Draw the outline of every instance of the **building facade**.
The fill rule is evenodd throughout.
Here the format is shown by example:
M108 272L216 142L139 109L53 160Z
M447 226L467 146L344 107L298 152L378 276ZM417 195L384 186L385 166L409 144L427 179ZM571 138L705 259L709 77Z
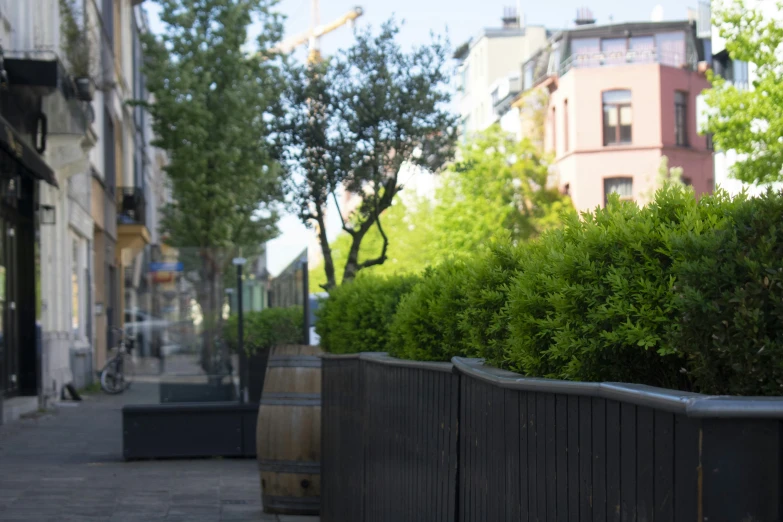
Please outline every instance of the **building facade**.
M3 335L0 363L0 388L6 397L37 395L35 407L60 398L66 385L82 387L93 381L116 338L112 330L123 326L126 303L134 303L133 291L141 286L140 278L132 276L144 268L140 253L155 239L149 230L158 218L158 205L165 204L164 174L165 156L151 146L151 124L144 110L130 106L129 101L148 98L141 69L142 58L139 34L147 28L140 0L0 0L0 46L8 79L2 92L4 119L7 114L11 134L27 162L35 161L38 166L13 167L28 177L10 176L15 193L26 190L25 200L16 198L7 213L15 237L6 250L18 258L0 270L8 287L3 293L3 324L9 324L8 336ZM23 269L30 272L32 279L10 277ZM36 345L36 318L40 329L40 343Z
M546 95L540 120L544 128L544 148L554 156L553 174L562 191L570 195L576 208L581 211L605 205L608 195L616 191L623 198L645 203L658 187L658 172L664 155L668 160L668 167L683 168L683 177L698 194L711 192L714 186L712 151L705 136L698 133L696 99L707 86L704 41L696 37L695 25L689 21L614 24L602 26L587 24L552 36L547 48L522 65L523 94L538 89ZM522 112L531 97L520 96L514 105ZM518 124L521 135L526 121L520 120Z
M36 359L35 376L37 391L22 386L16 391L26 397L36 396L27 404L33 409L53 397L58 397L63 385L73 383L72 363L89 366L89 329L85 321L89 314L87 288L90 277L87 249L92 239L92 226L89 214L89 188L84 189L89 167L88 156L97 139L92 123L88 91L80 90L74 73L76 53L62 30L64 20L77 20L78 14L68 11L62 13L57 0L32 0L24 3L4 0L0 5L5 33L0 44L11 61L12 70L18 62L18 78L12 78L12 90L25 90L39 97L34 114L38 114L33 141L43 160L53 173L53 183L38 183L35 190L39 224L34 251L38 254L35 266L36 285L13 288L19 299L26 300L25 294L31 293L35 302L33 316L41 330L37 340L28 332L20 351L30 351ZM72 296L75 287L81 292ZM11 323L19 320L9 316ZM17 301L15 309L22 311ZM25 330L31 329L28 321Z
M460 61L457 71L457 80L459 91L459 111L461 119L461 135L466 136L472 133L482 131L499 120L493 108L493 101L497 100L503 87L496 82L505 82L506 89L518 79L520 65L537 51L546 45L549 32L542 26L524 25L516 11L507 11L503 19L503 28L485 28L479 35L468 42L456 56Z

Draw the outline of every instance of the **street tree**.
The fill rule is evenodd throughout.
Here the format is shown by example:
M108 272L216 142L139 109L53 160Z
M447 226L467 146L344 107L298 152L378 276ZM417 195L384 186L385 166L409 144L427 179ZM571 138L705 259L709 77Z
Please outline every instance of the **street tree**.
M174 201L163 209L161 231L168 245L179 249L187 273L194 284L205 327L204 339L205 361L214 354L213 337L221 319L224 275L235 255L248 253L276 235L276 204L282 200L282 175L268 148L269 109L279 96L281 81L279 69L268 50L282 36L280 18L273 10L274 0L159 0L164 31L160 35L146 34L143 39L147 85L154 101L148 104L156 137L154 144L167 152L168 162L165 168ZM256 53L248 53L248 27L254 20L262 25Z
M530 140L519 141L495 127L474 136L459 149L458 158L438 176L438 186L431 200L425 197L399 197L383 215L384 229L393 240L387 250L388 263L370 268L373 274L420 273L427 267L450 258L473 254L482 248L495 236L501 234L516 242L527 240L552 227L558 226L563 212L574 212L570 200L550 184L549 161ZM371 230L362 245L359 260L375 258L383 247L383 237L375 230ZM331 244L334 260L344 260L350 248L350 236L341 233ZM323 282L323 278L314 273L314 281Z
M549 163L545 155L527 138L520 140L494 126L479 134L460 148L459 160L449 167L437 192L437 205L434 212L434 227L437 232L436 247L443 252L472 252L481 247L500 230L507 230L513 241L525 241L538 235L545 230L559 224L561 212L572 209L569 197L561 194L551 181Z
M452 155L456 118L447 109L449 80L447 44L435 36L430 44L405 52L397 42L399 26L393 20L384 24L376 35L370 29L356 33L355 44L325 62L304 66L293 64L287 68L286 90L275 119L278 131L275 140L280 161L288 173L288 192L301 220L318 231L324 262L327 289L337 285L337 267L326 237L326 204L333 201L342 219L342 230L351 239L342 270L342 281L352 280L360 270L386 263L390 241L380 217L391 205L402 186L398 175L403 167L423 167L435 172ZM373 257L360 260L361 244L373 229L381 236L381 250ZM341 190L360 200L355 209L340 208Z
M753 8L746 1L738 0L731 2L724 2L716 12L714 18L720 34L726 40L726 47L732 59L750 62L756 73L751 89L738 88L730 82L712 72L708 73L713 86L704 97L710 110L705 130L712 133L715 149L721 151L736 151L740 158L732 167L731 176L748 183L767 183L783 180L783 110L783 83L780 78L783 65L783 26L778 17L765 15L758 7ZM777 2L777 12L783 11L783 3Z

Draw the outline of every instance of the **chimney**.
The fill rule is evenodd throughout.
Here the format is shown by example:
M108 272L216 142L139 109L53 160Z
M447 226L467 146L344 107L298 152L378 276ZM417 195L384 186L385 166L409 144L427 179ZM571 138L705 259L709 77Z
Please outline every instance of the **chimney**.
M577 9L577 16L574 23L578 26L590 25L595 23L596 21L590 9L585 7Z
M520 23L520 18L517 9L514 7L504 7L504 12L502 20L503 24L502 26L504 29L515 28L519 28L521 24Z

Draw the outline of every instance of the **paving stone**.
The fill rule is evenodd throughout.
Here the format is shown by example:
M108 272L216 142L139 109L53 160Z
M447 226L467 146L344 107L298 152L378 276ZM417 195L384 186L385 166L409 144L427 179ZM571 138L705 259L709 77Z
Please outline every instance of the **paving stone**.
M124 462L121 457L121 409L124 404L150 403L157 400L157 385L136 382L129 392L118 396L94 395L75 407L59 409L36 419L28 419L0 427L0 522L193 522L279 522L278 517L264 515L261 510L258 470L255 460L213 459ZM227 508L225 501L242 501ZM305 522L316 522L317 518Z

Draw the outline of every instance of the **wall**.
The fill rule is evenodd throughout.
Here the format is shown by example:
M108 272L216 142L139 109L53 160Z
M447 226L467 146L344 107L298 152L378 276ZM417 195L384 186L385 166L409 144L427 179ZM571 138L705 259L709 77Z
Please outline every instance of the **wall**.
M460 101L460 113L463 119L468 116L470 123L466 132L477 132L485 129L497 120L492 104L490 86L497 80L513 72L518 72L526 59L546 44L546 29L540 26L527 26L524 35L518 33L519 29L509 29L509 35L503 36L494 34L490 36L482 35L472 47L462 66L469 68L468 87L462 94Z
M683 167L685 176L691 180L697 195L712 191L713 184L711 151L707 150L705 137L697 134L696 119L696 98L708 84L705 77L694 72L653 64L641 64L610 67L572 69L558 79L557 89L550 95L545 136L545 148L556 153L555 166L561 188L569 184L569 192L578 210L592 209L604 203L604 178L633 175L633 198L642 203L646 202L656 187L658 171L662 155L669 157L669 167ZM632 144L603 146L603 113L602 92L616 89L631 90L632 125ZM675 146L674 95L677 90L688 92L688 147ZM568 151L566 147L566 128L568 133ZM566 111L569 122L565 126ZM553 107L556 120L552 121Z

